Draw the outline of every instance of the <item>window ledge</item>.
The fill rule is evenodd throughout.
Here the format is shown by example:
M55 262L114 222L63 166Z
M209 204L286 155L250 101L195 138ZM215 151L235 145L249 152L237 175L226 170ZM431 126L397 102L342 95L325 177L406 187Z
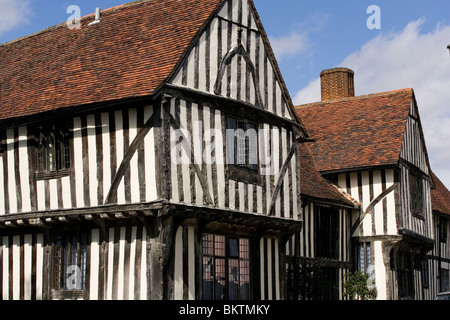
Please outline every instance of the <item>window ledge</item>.
M261 185L261 175L256 171L243 167L236 165L228 165L228 170L229 178L230 180L234 180L251 184Z
M420 220L425 221L426 219L425 220L425 215L424 213L420 213L418 212L412 211L412 216Z
M36 179L39 180L46 180L60 178L65 177L70 175L71 170L69 169L60 169L62 170L52 171L48 171L36 172Z
M52 290L52 299L55 300L84 300L85 298L85 291L83 290Z

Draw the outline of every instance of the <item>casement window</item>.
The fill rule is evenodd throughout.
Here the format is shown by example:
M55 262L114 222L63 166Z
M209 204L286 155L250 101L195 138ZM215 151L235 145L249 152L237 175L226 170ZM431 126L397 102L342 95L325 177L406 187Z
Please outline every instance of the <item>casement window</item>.
M355 255L354 260L356 264L356 268L355 269L362 272L367 274L370 275L371 269L370 271L371 263L371 243L369 242L362 242L357 244L355 248Z
M339 259L339 229L338 212L336 209L319 206L315 206L314 216L315 222L315 257L322 258Z
M248 121L231 117L227 117L226 136L226 144L227 164L249 169L254 171L258 171L258 133L256 124Z
M410 205L411 213L417 217L424 217L424 195L423 180L419 173L411 172L409 176Z
M82 296L86 286L87 251L88 239L88 234L83 232L76 232L78 233L64 234L58 234L55 239L54 245L53 264L53 279L54 299L56 294L58 298L64 298L71 295L75 292Z
M439 236L440 242L446 243L448 236L448 220L444 219L445 218L440 218L439 221Z
M397 255L397 263L396 267L397 271L398 293L399 299L410 299L414 298L414 273L412 255L411 253L403 251L399 251Z
M428 260L426 259L422 259L421 262L421 268L422 284L424 287L428 287L430 284L429 273L429 269Z
M449 282L450 276L450 270L444 269L440 269L440 292L445 292L450 290L450 280Z
M69 129L68 125L59 126L54 124L53 125L43 126L38 126L38 172L53 172L70 168L70 157L69 134Z
M250 300L250 274L249 239L210 234L204 234L202 238L203 266L202 279L203 291L203 300Z

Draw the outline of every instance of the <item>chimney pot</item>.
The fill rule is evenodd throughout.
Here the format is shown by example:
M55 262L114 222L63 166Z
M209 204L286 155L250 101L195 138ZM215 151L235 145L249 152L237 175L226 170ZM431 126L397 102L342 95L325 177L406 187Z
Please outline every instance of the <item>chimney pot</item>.
M99 7L97 7L95 13L95 20L88 24L89 26L92 25L99 23L101 21L100 17L101 19L101 8Z
M100 7L96 7L95 18L95 20L100 20L101 10L101 8Z
M331 69L323 70L320 75L321 81L321 100L324 101L337 99L351 97L355 97L354 82L354 71L347 68L333 68Z

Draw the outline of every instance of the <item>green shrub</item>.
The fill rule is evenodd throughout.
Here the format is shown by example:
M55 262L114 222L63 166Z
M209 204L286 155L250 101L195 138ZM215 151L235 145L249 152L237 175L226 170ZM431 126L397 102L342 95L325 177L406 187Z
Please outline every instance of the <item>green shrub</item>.
M369 283L375 284L375 280L370 281L369 276L361 271L355 271L357 272L346 274L346 281L344 285L344 296L348 296L350 300L376 300L378 292L375 286L370 286L369 288Z

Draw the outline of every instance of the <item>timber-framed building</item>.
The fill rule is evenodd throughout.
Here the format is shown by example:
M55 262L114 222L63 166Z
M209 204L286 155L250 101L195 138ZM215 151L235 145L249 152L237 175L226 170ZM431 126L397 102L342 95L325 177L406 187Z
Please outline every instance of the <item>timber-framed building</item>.
M378 299L384 300L413 299L433 299L438 292L448 290L448 232L449 192L433 173L430 166L418 108L413 89L404 89L355 97L354 72L347 68L335 68L322 71L321 76L322 101L295 107L312 139L308 143L317 172L358 205L347 222L352 243L351 250L353 269L367 273L374 282L378 292ZM305 211L303 234L311 233L315 226L306 222L307 216ZM335 233L341 233L346 228L335 224ZM329 279L335 286L340 282ZM312 243L311 249L320 244Z
M0 121L1 156L0 160L0 299L285 299L284 243L301 227L301 215L298 142L306 138L306 133L294 109L253 2L245 0L162 0L136 2L102 11L95 24L93 15L82 18L78 29L63 24L0 46L2 66Z
M354 97L353 71L342 67L322 72L322 102L294 107L253 0L140 0L83 17L78 24L61 24L0 46L0 300L82 299L89 300L211 300L348 299L342 294L346 275L354 269L369 273L377 286L379 299L432 299L437 292L448 290L450 262L450 193L430 169L417 103L412 89Z

